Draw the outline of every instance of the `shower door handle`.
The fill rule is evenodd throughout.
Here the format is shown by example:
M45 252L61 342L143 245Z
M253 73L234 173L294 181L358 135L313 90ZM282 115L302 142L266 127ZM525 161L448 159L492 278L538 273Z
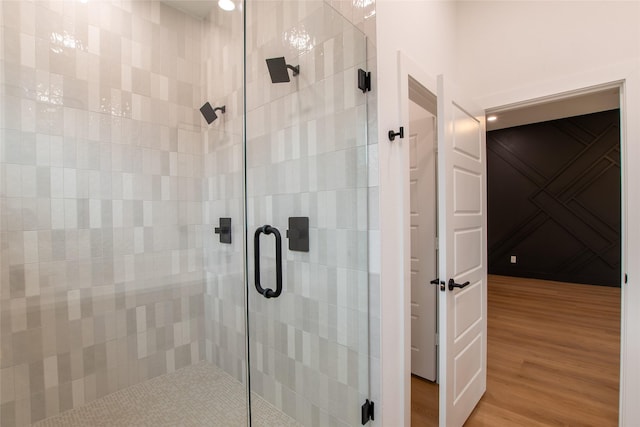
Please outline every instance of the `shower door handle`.
M264 226L257 228L254 235L254 264L255 276L254 283L257 291L266 298L276 298L281 294L282 290L282 248L281 250L282 242L281 235L278 229L269 225L264 225ZM263 232L265 235L274 234L275 238L276 262L276 289L274 292L271 288L263 289L260 282L260 236Z

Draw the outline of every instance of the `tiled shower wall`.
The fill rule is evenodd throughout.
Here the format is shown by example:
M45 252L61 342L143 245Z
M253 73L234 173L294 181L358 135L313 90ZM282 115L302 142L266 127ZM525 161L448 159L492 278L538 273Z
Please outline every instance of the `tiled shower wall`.
M3 427L27 424L83 404L123 387L204 359L203 177L201 118L196 108L202 94L200 22L156 2L129 1L107 2L5 0L0 3L2 40L2 106L0 222L1 253L0 300L0 421Z
M368 224L369 236L368 240L369 302L369 391L369 398L376 403L375 412L375 420L369 422L371 426L380 425L382 407L381 403L380 338L381 321L380 316L380 263L379 192L379 170L377 114L377 86L376 11L376 0L325 0L335 9L367 36L367 70L372 73L372 90L367 95L367 119L368 189Z
M372 91L367 94L367 122L368 186L368 224L369 236L368 240L369 300L369 398L376 403L375 412L375 420L369 421L372 426L380 425L382 407L381 403L380 338L381 321L380 316L380 265L379 190L379 170L377 114L377 86L376 11L376 0L324 0L329 4L367 36L367 70L372 73Z
M243 72L244 59L242 11L225 12L215 6L203 23L202 52L202 83L206 90L206 99L215 106L226 106L226 112L207 128L203 135L204 183L203 193L205 230L204 235L204 264L206 285L205 300L205 310L206 352L207 360L221 367L235 378L244 382L246 375L246 324L243 250L243 235L244 231L243 212ZM220 243L218 236L212 233L223 217L232 218L232 244Z

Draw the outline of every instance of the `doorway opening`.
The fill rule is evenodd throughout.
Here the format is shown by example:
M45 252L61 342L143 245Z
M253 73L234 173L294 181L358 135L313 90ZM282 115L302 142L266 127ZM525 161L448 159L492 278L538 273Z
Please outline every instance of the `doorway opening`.
M527 382L528 400L545 407L546 413L558 423L577 423L584 412L570 407L597 408L589 417L589 424L618 425L621 284L623 280L623 243L624 213L620 85L613 84L555 98L487 111L487 126L488 250L488 392L469 419L470 425L485 416L506 386L510 393L520 393L518 385ZM511 411L526 416L525 404L516 403Z
M618 267L618 280L610 284L619 286L622 281L624 269L624 197L623 162L624 142L620 133L624 116L620 110L624 104L620 101L622 84L616 83L547 98L543 100L535 100L488 111L487 116L502 114L501 123L505 123L510 114L523 116L517 120L524 120L519 123L514 122L505 127L511 127L569 117L582 116L605 111L618 110L618 127L616 131L620 137L616 147L610 147L601 163L590 169L590 173L581 180L576 178L568 180L567 185L584 188L586 183L596 183L601 180L598 185L602 186L612 172L611 168L617 164L618 170L619 184L618 191L620 195L617 202L618 212L620 228L617 233L619 254ZM607 295L608 301L606 310L581 299L582 307L591 307L592 321L599 316L603 319L612 320L617 327L612 327L603 332L611 339L609 349L614 348L615 354L603 352L597 348L593 348L593 353L601 353L605 359L609 357L610 364L617 365L617 361L610 358L619 358L620 352L620 317L621 289L587 285L569 285L566 297L571 298L581 292L594 293L611 291L618 294ZM411 415L413 424L426 425L438 425L438 382L428 382L416 375L411 375ZM513 404L513 399L506 397L503 402L511 402L500 408L492 388L492 379L491 364L503 363L491 354L492 345L491 328L492 312L496 312L491 303L492 290L490 286L488 292L490 300L487 312L489 320L489 348L488 359L489 367L487 392L467 421L467 425L482 425L482 420L495 415L499 417L498 413L488 414L493 410L503 411L517 417L521 416L514 412ZM599 411L608 405L614 412L613 416L617 419L617 401L619 393L619 374L616 367L608 372L617 371L608 378L607 374L603 375L605 388L614 396L605 403L601 402L593 406ZM574 362L575 355L572 348L561 348L569 342L563 337L558 344L561 349L571 355L561 360L551 360L550 364L555 364L557 371L552 375L557 376L562 375L564 370ZM420 273L420 269L415 267L416 258L413 254L415 246L413 236L416 232L413 220L413 216L416 205L412 198L411 209L412 216L411 229L411 275L412 279ZM558 286L567 284L560 282L542 282L541 291L543 301L541 305L546 306L552 305L544 302L544 298L552 298L559 293L559 288L553 288L554 283ZM413 315L413 309L415 305L414 296L412 291L411 302L412 313L411 322L412 356L416 354L413 336L415 319ZM508 281L499 276L489 276L489 284L494 283L504 286L513 286ZM579 369L573 371L577 379L588 386L591 378ZM517 381L516 375L512 371L510 380L508 375L501 378L503 391L509 389L509 381ZM541 345L532 351L537 353L541 360L549 359L546 348ZM554 386L550 383L546 384L542 381L535 385L542 392L550 393L549 388ZM574 411L569 410L565 407L558 410L570 417L580 412L579 407ZM519 369L533 369L536 362L527 361L520 364ZM528 278L526 285L533 286L537 280ZM583 140L584 151L588 152L589 142ZM593 321L594 328L607 329ZM596 296L593 301L602 301L603 296ZM558 314L552 312L549 316L551 321ZM604 251L600 251L600 256L611 255ZM411 182L410 171L407 175L407 182ZM583 334L583 330L575 334L579 337ZM558 325L563 325L562 320L558 319ZM519 259L516 253L516 262L525 260ZM560 301L561 297L557 297L555 302ZM568 109L572 103L574 109ZM415 166L416 162L412 162L410 166ZM503 347L504 354L509 353ZM510 308L511 312L519 309ZM589 133L597 133L592 129ZM574 316L570 322L576 321ZM518 345L511 341L510 345ZM565 401L558 398L559 403ZM525 418L517 418L524 422ZM518 399L519 402L528 399ZM616 246L615 242L608 242ZM411 364L413 373L413 359ZM602 425L609 425L606 421ZM574 159L572 164L578 162ZM608 162L608 166L602 162ZM415 132L411 131L410 136ZM585 309L584 313L589 314ZM412 151L412 156L416 153ZM616 262L611 263L615 266Z
M413 135L410 111L411 93L410 86L416 87L414 79L430 92L431 103L437 105L430 115L424 113L423 118L429 120L437 115L437 156L430 150L425 151L438 159L438 164L426 169L430 177L437 176L424 192L427 199L436 200L437 212L427 224L437 224L437 228L425 239L430 256L416 256L415 250L420 239L411 239L413 215L415 236L417 198L411 211L410 187L412 175L419 175L419 147L416 141L413 161L409 137L398 147L402 155L402 180L398 182L402 197L401 209L404 226L402 230L403 252L403 314L404 348L402 364L406 423L410 421L411 407L417 407L412 398L426 393L412 392L412 384L422 380L432 391L428 404L431 409L427 420L413 421L422 425L462 425L477 403L486 389L486 247L483 243L486 225L485 194L485 125L484 111L466 98L449 79L442 75L437 77L437 84L407 58L400 54L400 87L403 99L400 112L404 124L410 128L404 134ZM425 264L424 272L433 271L417 283L422 288L435 288L436 292L425 290L427 295L437 294L437 304L430 314L438 317L429 332L436 335L434 341L437 353L435 382L426 382L411 374L416 368L412 362L416 355L415 323L416 293L411 290L412 265L414 279L423 268L416 269L415 260L420 257L438 267L436 272ZM420 211L419 221L422 228L423 215ZM430 191L429 187L436 185L438 191Z
M438 274L437 161L437 97L411 76L408 79L409 111L409 169L411 268L411 366L412 425L438 425L439 416L438 375L438 300L437 296Z

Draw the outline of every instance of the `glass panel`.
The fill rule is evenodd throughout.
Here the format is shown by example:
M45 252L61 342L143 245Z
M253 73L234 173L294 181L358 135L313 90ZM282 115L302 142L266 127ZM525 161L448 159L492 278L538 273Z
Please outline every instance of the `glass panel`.
M28 425L47 418L48 425L151 425L155 423L189 425L247 425L243 253L242 123L243 23L241 10L225 13L213 2L113 0L7 1L0 1L0 242L0 424L4 427ZM213 229L222 217L232 218L232 244L223 244ZM216 111L218 119L208 126L198 110L207 100L215 107L226 106L225 112ZM169 5L213 6L206 10L178 10Z
M268 416L264 408L275 408L291 418L280 418L277 425L360 425L360 408L368 394L368 315L366 97L357 87L357 69L365 68L366 40L362 33L324 2L259 1L247 3L246 53L247 121L246 161L251 409L252 420L263 423ZM282 292L277 298L266 298L254 288L255 261L254 232L265 224L278 229L282 240ZM271 228L258 231L260 280L263 289L277 290L276 240ZM291 239L286 237L290 217L309 217L309 252L289 250ZM289 230L289 237L300 237L304 232ZM299 75L294 75L294 67L299 65Z

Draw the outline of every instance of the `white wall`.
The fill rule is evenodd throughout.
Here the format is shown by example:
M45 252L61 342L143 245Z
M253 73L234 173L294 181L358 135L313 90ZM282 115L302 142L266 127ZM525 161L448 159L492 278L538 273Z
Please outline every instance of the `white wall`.
M408 203L408 196L402 192L403 179L408 182L408 171L403 158L407 153L397 139L393 144L387 140L387 131L400 127L400 109L398 93L398 50L402 51L434 79L440 73L452 74L454 65L455 29L455 3L446 1L378 0L376 5L377 25L378 108L379 152L380 229L381 287L380 291L381 311L381 370L380 387L382 395L381 413L376 415L376 424L387 426L410 425L410 400L404 379L410 375L410 354L405 354L404 349L409 336L399 334L407 320L403 315L403 305L407 296L402 291L402 283L410 279L404 275L408 272L409 246L403 247L401 235L397 232L403 228L407 219L401 217L399 207Z
M497 1L457 1L456 50L457 81L481 102L495 102L501 93L521 89L536 83L554 80L559 77L594 69L640 57L640 1L517 1L513 2Z
M634 184L640 182L640 169L636 166L640 156L640 126L637 119L640 115L640 1L619 2L607 1L573 2L459 2L457 8L456 57L457 79L476 99L483 107L490 108L542 97L618 80L625 80L623 113L627 119L623 126L626 132L626 183L626 214L628 219L626 230L626 270L629 275L629 283L623 287L623 323L625 331L622 338L623 377L621 381L621 403L620 426L640 426L640 370L637 365L640 355L640 266L637 261L640 257L640 228L637 221L640 216L640 188Z

